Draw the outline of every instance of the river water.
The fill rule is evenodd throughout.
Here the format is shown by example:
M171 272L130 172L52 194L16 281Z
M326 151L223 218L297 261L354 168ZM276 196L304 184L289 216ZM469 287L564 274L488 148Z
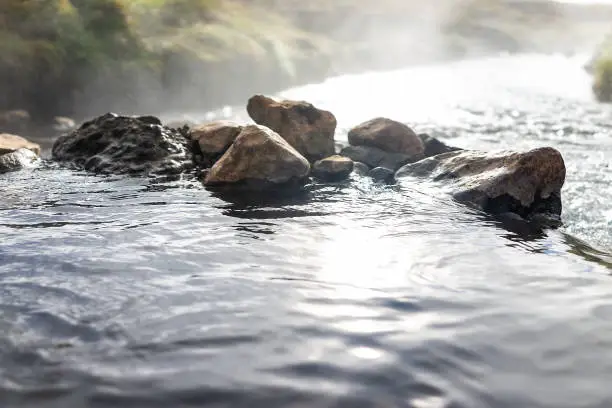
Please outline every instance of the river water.
M508 225L452 202L435 185L407 178L398 186L378 185L356 175L348 184L312 185L296 197L251 203L213 196L192 180L165 182L136 178L96 176L47 164L0 177L0 407L416 407L611 407L612 366L612 199L612 107L593 102L589 77L581 68L582 59L559 56L523 55L472 60L384 73L349 76L283 92L286 97L308 100L335 113L339 122L338 141L346 140L347 128L378 115L398 119L460 147L489 150L553 145L562 152L569 172L563 194L565 227L541 232L526 225ZM227 108L219 112L192 116L245 118L244 110Z

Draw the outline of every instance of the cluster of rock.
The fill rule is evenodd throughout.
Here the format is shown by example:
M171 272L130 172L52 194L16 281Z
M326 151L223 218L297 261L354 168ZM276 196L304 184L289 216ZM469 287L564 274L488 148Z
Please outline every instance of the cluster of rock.
M561 212L560 192L565 176L564 162L559 152L551 148L542 148L523 153L513 152L486 153L457 149L425 134L417 134L408 125L386 118L375 118L352 128L348 134L349 145L337 152L334 141L336 119L333 114L302 101L279 101L257 94L248 101L247 112L255 123L248 124L220 121L177 129L165 126L157 118L150 116L131 117L106 114L83 124L77 129L57 139L52 148L52 159L74 167L100 173L129 174L176 174L192 169L202 169L204 185L210 188L283 189L303 186L311 177L324 182L336 182L348 179L352 173L368 176L375 180L390 183L406 177L426 177L450 186L456 200L473 204L490 213L512 213L527 219L543 213L559 216ZM15 161L25 148L30 156L40 153L23 139L21 146L14 138L11 150L5 150ZM0 138L0 154L3 145Z

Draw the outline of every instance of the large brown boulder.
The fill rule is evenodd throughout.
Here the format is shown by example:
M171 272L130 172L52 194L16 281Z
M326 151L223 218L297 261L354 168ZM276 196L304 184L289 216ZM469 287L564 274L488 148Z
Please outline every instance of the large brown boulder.
M424 148L422 140L411 128L404 124L390 119L379 117L363 123L350 130L348 134L348 140L351 145L356 146L365 146L374 147L387 152L404 154L412 157L416 160L423 158Z
M284 100L280 102L262 95L255 95L249 99L247 106L247 112L256 123L270 128L280 135L301 154L311 162L331 156L335 153L334 142L334 135L337 122L333 114L327 111L318 109L308 102Z
M72 132L57 139L52 147L52 156L54 160L67 163L74 167L100 173L129 174L176 174L193 167L193 158L192 144L187 135L177 130L163 126L158 118L150 116L129 117L108 113L85 123Z
M209 167L213 165L216 160L223 155L231 145L242 130L243 126L230 121L217 121L196 126L190 129L190 136L198 145L203 158L203 163L205 167Z
M208 186L233 185L251 188L261 188L299 185L305 182L310 170L310 166L307 160L278 134L271 129L258 125L249 125L244 127L231 146L212 167L204 180L204 184Z
M526 219L544 213L559 216L562 208L560 192L564 183L566 171L563 158L557 150L549 147L544 147L525 152L506 152L487 153L475 151L459 151L440 154L403 167L396 173L396 179L400 180L408 176L425 177L448 184L453 195L458 201L470 203L490 213L515 213Z
M22 148L30 150L36 154L36 156L40 156L40 145L31 142L24 138L20 136L15 135L6 133L0 133L0 155L13 152L17 150Z

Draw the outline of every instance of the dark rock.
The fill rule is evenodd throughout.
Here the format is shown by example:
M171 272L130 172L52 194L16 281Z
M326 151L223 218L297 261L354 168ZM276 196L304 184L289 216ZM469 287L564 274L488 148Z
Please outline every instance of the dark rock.
M307 160L281 137L269 128L258 125L249 125L244 127L231 146L211 168L204 181L205 185L213 187L227 185L245 187L249 189L257 189L275 187L298 186L306 182L310 170L310 166Z
M422 141L411 128L402 123L385 118L376 118L359 125L349 131L348 136L349 143L354 146L365 146L374 147L390 153L399 153L413 157L417 160L423 157L424 147Z
M427 177L433 180L442 182L449 186L453 197L460 202L469 203L487 212L497 214L512 212L524 218L531 218L538 214L549 214L559 217L562 209L560 192L565 180L566 169L561 154L553 148L545 147L522 153L509 152L486 153L474 151L459 151L440 154L403 167L396 173L396 180L409 176Z
M368 175L375 181L387 183L392 183L394 179L394 172L390 169L382 167L376 167L369 171Z
M329 181L338 181L347 179L353 170L354 164L352 160L346 157L338 155L335 155L315 162L312 167L312 175L320 180Z
M247 112L256 123L268 127L276 132L282 137L302 155L312 162L328 157L335 154L334 143L334 135L336 127L336 119L333 114L327 111L318 109L309 103L301 101L291 101L287 100L278 102L262 95L255 95L248 100Z
M217 121L193 127L190 131L190 136L192 140L196 142L203 157L203 163L204 167L211 167L229 148L244 127L233 122L227 121Z
M389 153L375 147L361 146L348 146L342 150L340 154L349 158L356 162L361 162L367 164L370 168L379 167L384 167L395 171L404 165L416 161L415 157L399 153Z
M354 173L363 176L367 176L371 169L367 164L360 162L354 162L353 171Z
M99 173L130 174L176 174L193 167L193 155L192 144L188 137L176 130L162 126L158 118L152 116L130 117L108 113L85 123L72 132L57 139L52 147L52 156L54 160L70 163L75 167Z
M455 147L450 146L431 136L427 134L418 134L419 138L422 140L424 147L424 156L429 157L449 152L462 150L462 149Z
M14 151L0 155L0 173L2 173L19 170L29 166L33 163L38 159L38 154L31 150L26 148L21 148Z
M40 155L40 146L37 144L29 141L23 137L6 133L0 133L0 155L13 152L19 149L26 149L30 150L35 153L36 157Z

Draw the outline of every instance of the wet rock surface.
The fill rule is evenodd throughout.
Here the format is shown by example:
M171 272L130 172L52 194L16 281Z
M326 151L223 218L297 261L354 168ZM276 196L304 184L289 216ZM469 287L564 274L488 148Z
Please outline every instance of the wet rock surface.
M390 169L383 167L375 167L368 172L368 174L374 181L388 183L392 183L394 180L394 172Z
M211 167L215 162L229 148L244 127L232 121L216 121L192 127L189 134L192 140L198 144L200 152L202 156L202 163L204 167Z
M422 141L414 131L405 124L386 118L379 117L365 122L355 127L349 131L348 136L349 143L353 146L365 146L377 148L390 153L399 153L413 157L415 161L423 157L424 147Z
M205 177L204 184L210 187L231 186L237 186L249 189L255 189L277 187L292 187L301 185L305 182L310 171L310 165L304 157L277 133L266 127L258 125L249 125L244 127L231 146L213 166Z
M422 142L424 146L424 156L429 157L449 152L463 150L459 148L447 145L436 138L424 133L418 135Z
M14 151L0 155L0 173L3 173L20 170L20 169L31 166L38 158L38 154L31 150L26 148L21 148Z
M40 150L41 150L39 145L31 142L24 138L20 136L6 133L0 133L0 155L10 153L20 149L27 149L32 151L36 156L40 156Z
M525 152L495 152L487 153L475 151L460 151L441 154L403 167L395 174L396 180L409 176L426 177L432 180L448 183L454 198L461 202L469 203L487 212L496 214L509 213L517 214L524 218L531 218L539 214L548 214L559 217L562 208L560 191L564 183L566 171L563 158L557 150L549 147L544 147Z
M72 132L57 139L52 147L52 156L54 160L70 164L75 167L98 173L129 174L176 174L193 167L193 152L190 139L180 131L163 126L158 118L151 116L129 117L108 113L85 123Z
M276 132L309 161L313 162L334 155L334 135L337 123L336 119L332 113L324 110L318 109L308 102L287 100L277 101L262 95L256 95L248 100L247 111L250 117L258 124L268 127Z
M338 155L335 155L315 162L312 167L312 175L316 178L325 181L339 181L344 180L349 177L354 168L354 164L352 160L346 157Z
M414 157L409 155L398 153L390 153L375 147L361 146L349 146L341 150L340 154L347 157L356 162L361 162L367 165L371 168L380 167L384 167L395 171L404 165L415 161Z

